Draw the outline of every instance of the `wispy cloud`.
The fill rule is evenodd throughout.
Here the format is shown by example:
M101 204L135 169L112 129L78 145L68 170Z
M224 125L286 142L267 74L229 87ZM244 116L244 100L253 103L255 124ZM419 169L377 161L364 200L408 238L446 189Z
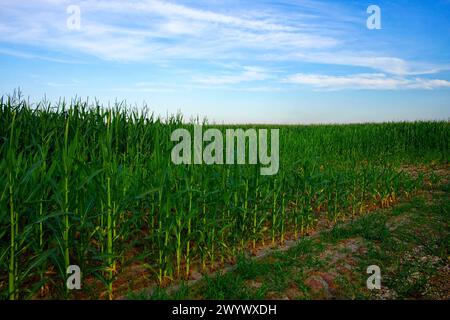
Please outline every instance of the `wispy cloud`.
M66 62L89 59L93 56L101 60L112 61L119 63L139 63L150 65L162 60L178 69L177 61L196 60L196 67L185 64L184 68L190 68L192 76L186 78L191 85L214 86L234 86L255 82L267 82L259 87L265 88L267 84L278 85L280 76L290 82L308 85L318 88L424 89L447 88L449 81L414 77L441 73L450 69L450 64L411 60L398 53L392 53L388 50L368 49L366 43L361 44L356 40L364 30L364 10L360 16L353 16L343 3L316 0L284 1L270 7L252 2L226 7L201 1L179 3L174 1L148 0L123 1L119 0L38 0L28 3L5 0L0 15L0 45L5 46L11 45L16 49L0 49L0 54L13 55L21 58ZM79 5L81 9L81 31L72 31L67 28L67 5ZM306 65L319 65L320 70L314 73L279 76L276 64L284 64L286 72L295 72ZM234 63L239 66L255 65L260 67L243 67L233 70L207 68L211 62ZM341 76L331 75L321 76L320 72L330 66L347 68L348 75ZM166 88L147 88L147 90L169 90ZM32 52L37 48L48 54ZM292 65L298 68L294 71L289 70ZM359 69L356 75L354 69Z
M165 1L148 0L144 1L80 1L76 3L81 7L82 18L81 31L69 31L66 26L66 6L73 3L66 1L50 1L38 0L32 5L35 10L11 3L3 14L10 17L0 25L0 40L9 42L44 46L54 49L76 51L109 60L134 61L150 61L155 58L167 57L192 59L238 57L242 49L269 50L292 50L333 47L338 43L337 39L325 35L321 32L309 32L315 25L309 21L299 21L290 25L284 24L282 15L262 13L250 15L238 12L232 15L194 8ZM133 22L123 20L124 12ZM256 52L246 52L246 56L260 54Z
M262 69L254 67L245 67L243 72L232 75L233 74L210 76L196 76L190 84L155 81L147 81L134 83L132 86L124 87L118 87L111 89L113 91L137 93L160 93L191 92L195 90L216 90L242 92L279 92L285 90L280 86L270 86L257 84L261 81L269 77ZM247 83L250 85L243 86L235 86L241 83Z
M314 87L315 88L329 90L357 89L380 90L416 89L421 89L430 90L440 88L450 88L450 81L445 80L416 78L418 77L410 78L391 76L384 74L377 74L357 74L345 76L335 76L315 74L296 74L288 77L285 81L290 83Z
M16 57L24 59L30 59L41 60L60 63L71 64L75 63L80 64L84 62L80 61L72 59L64 59L56 58L48 56L44 56L36 54L33 54L21 51L8 49L4 48L0 48L0 54Z
M187 19L197 21L201 21L209 23L220 24L258 30L281 31L287 31L292 30L292 28L265 20L243 18L214 12L206 10L196 9L185 6L164 1L150 0L144 1L132 1L128 2L122 1L83 1L82 4L93 10L113 10L119 12L146 12L150 14L158 14L172 19L174 17Z
M245 82L249 82L260 81L270 78L269 74L263 69L256 67L244 67L242 72L235 74L229 74L214 75L198 76L193 79L195 83L214 86L221 85L226 85L237 84Z

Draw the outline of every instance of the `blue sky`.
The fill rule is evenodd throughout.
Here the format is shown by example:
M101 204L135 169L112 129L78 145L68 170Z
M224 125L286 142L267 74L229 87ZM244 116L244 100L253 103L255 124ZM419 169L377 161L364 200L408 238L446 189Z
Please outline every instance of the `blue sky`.
M158 114L182 112L186 118L198 115L219 123L303 123L388 121L426 119L450 119L450 0L408 0L386 1L345 0L339 1L293 0L268 1L206 0L174 1L144 0L129 1L113 0L106 1L48 0L20 1L0 0L0 68L3 75L0 80L0 94L10 94L17 87L34 102L45 96L51 101L63 97L95 97L106 103L117 99L141 106L144 101ZM369 30L366 25L368 6L374 4L381 9L381 30ZM67 25L68 19L74 17L66 11L71 4L80 8L80 28L75 30Z

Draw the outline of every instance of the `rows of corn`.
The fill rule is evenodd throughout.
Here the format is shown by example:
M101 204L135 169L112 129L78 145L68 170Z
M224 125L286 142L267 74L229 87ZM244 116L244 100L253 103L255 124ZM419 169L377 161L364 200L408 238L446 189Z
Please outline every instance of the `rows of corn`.
M107 108L78 101L51 105L45 102L32 106L25 100L15 97L3 97L0 102L0 299L28 299L37 297L46 290L46 298L70 298L72 293L66 288L67 269L69 265L78 265L86 277L92 277L100 281L107 298L115 298L114 283L125 265L137 261L146 265L157 283L161 284L189 277L192 271L205 272L234 260L238 255L263 245L278 245L289 239L299 238L313 229L320 220L334 221L365 213L373 207L385 207L420 188L422 179L412 178L398 169L402 163L429 161L448 162L450 126L448 122L432 122L280 127L280 172L273 176L261 176L259 165L173 165L170 156L174 143L169 140L174 129L183 127L193 131L193 125L184 123L181 116L168 117L163 120L142 109L133 111L122 104Z

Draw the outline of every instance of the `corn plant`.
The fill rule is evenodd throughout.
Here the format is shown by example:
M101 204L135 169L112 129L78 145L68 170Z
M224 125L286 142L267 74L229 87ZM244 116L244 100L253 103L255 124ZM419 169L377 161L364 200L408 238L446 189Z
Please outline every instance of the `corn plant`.
M0 98L0 225L0 269L0 299L53 298L72 298L77 296L65 288L66 270L70 264L79 264L90 290L98 296L113 299L119 294L118 279L123 280L127 267L133 264L145 265L153 282L162 286L182 278L189 278L194 268L207 272L236 261L237 256L250 249L255 253L261 246L282 244L290 235L297 239L313 231L320 218L332 222L365 214L371 208L392 206L401 196L408 196L424 187L424 177L412 177L400 169L403 164L423 162L448 163L450 130L448 122L430 122L305 126L280 126L280 172L275 176L263 176L259 174L260 165L173 165L170 156L173 145L169 138L173 130L182 127L192 132L198 120L185 122L181 115L157 117L145 108L134 109L121 102L105 109L96 101L90 104L79 100L61 101L52 105L45 101L33 106L18 95ZM206 125L225 133L225 126ZM248 125L243 128L262 128Z

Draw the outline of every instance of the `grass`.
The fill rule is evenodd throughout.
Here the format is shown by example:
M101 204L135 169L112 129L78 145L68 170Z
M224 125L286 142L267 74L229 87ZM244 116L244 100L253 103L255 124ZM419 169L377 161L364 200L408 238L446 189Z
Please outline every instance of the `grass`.
M239 257L269 245L276 247L287 241L303 238L325 221L334 222L363 215L379 207L391 207L401 196L410 196L423 188L427 181L436 181L438 177L413 176L401 170L403 163L448 163L449 122L433 122L303 126L280 126L280 172L275 176L260 176L259 165L204 165L200 166L174 165L169 157L174 144L169 140L173 130L182 127L192 131L195 123L185 123L180 115L161 119L144 110L136 111L119 104L107 109L78 100L53 106L45 102L33 106L16 95L0 99L0 224L8 227L0 229L0 268L7 271L0 274L0 299L61 298L114 298L121 294L121 285L137 275L127 273L128 268L137 264L145 266L147 283L163 287L191 277L193 273L217 271L228 264L235 264ZM84 275L83 292L70 292L65 289L66 269L69 264L79 265ZM364 225L356 231L348 230L334 231L346 233L364 233L364 237L372 241L382 240L385 231L363 217ZM281 277L270 282L279 290L285 289L287 280ZM245 297L250 295L244 287L234 296ZM246 278L228 279L237 286ZM225 132L226 127L204 124ZM273 265L282 273L286 264Z

